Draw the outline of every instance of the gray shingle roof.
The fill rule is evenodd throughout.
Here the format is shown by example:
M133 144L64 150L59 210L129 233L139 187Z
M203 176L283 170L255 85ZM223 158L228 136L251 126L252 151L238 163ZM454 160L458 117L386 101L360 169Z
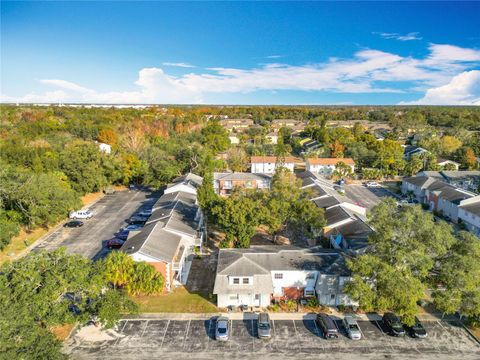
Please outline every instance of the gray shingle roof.
M248 249L221 249L218 256L217 273L214 290L214 294L242 293L243 290L247 293L273 293L273 288L271 274L272 271L287 271L295 270L318 271L323 274L349 276L350 272L347 267L344 256L336 250L315 248L305 249L292 246L277 246L266 246L252 247ZM254 276L253 285L230 285L228 281L228 276Z
M200 186L202 184L203 178L197 175L192 173L189 173L182 176L175 178L169 186L172 186L179 183L184 183L190 185L191 185L196 188Z
M313 201L317 207L325 209L332 206L340 204L340 201L336 198L333 196L327 196L325 197L320 198L313 200Z
M144 227L141 232L128 239L122 246L121 250L129 254L139 253L164 262L172 262L178 250L182 237L165 230L162 223L153 223Z
M344 238L367 238L372 232L372 230L366 223L359 219L354 220L356 221L349 222L340 226L335 229L338 233L341 233Z
M235 181L258 180L265 180L270 181L273 175L257 173L237 172L231 172L233 173L225 172L217 172L215 173L214 174L214 180L226 180Z
M340 206L334 206L336 207L332 207L325 210L324 214L326 221L326 226L337 223L344 220L351 218L351 216Z
M407 177L403 179L403 181L414 185L418 187L420 187L427 183L430 178L426 176L417 176L419 177L414 176L412 177Z
M480 202L475 202L477 203L469 204L461 206L461 208L465 210L478 216L480 216Z

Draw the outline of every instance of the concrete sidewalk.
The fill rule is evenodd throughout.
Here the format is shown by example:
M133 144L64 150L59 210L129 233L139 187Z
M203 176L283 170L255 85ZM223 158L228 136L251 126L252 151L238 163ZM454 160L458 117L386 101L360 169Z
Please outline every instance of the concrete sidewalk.
M135 319L144 320L204 320L219 316L225 316L232 320L250 320L258 318L258 312L237 312L223 313L219 312L217 313L144 313L133 315L128 315L123 318L131 320ZM273 320L312 320L316 318L316 313L296 313L274 312L269 312L270 318ZM449 321L458 321L459 319L452 315L447 315L442 317L442 313L435 313L431 314L423 313L416 316L422 321L433 321L442 319ZM382 315L377 313L369 313L367 314L355 314L355 318L358 320L371 321L379 321L382 319ZM332 311L328 314L334 319L343 319L345 314L334 311Z

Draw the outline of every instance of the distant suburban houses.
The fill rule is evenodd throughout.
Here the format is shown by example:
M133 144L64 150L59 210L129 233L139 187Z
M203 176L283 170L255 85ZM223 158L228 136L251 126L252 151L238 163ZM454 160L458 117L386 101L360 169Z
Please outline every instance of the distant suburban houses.
M213 174L214 180L214 189L216 194L224 196L228 196L235 187L238 187L250 189L270 189L272 174L259 174L240 172L216 172Z
M251 173L273 174L278 167L283 167L293 172L296 164L304 165L304 161L299 158L289 156L285 157L265 156L252 156L250 163L251 169Z
M480 171L471 171L467 172L461 171L448 171L436 172L427 171L421 172L416 176L404 178L402 182L402 194L414 196L418 202L427 206L430 211L433 211L445 217L455 223L460 223L465 225L466 229L472 232L478 236L480 233L480 196L478 193L478 187L480 180ZM470 191L471 188L476 188L477 192Z
M323 175L331 175L335 170L337 166L340 162L351 167L353 173L355 166L355 161L351 158L308 158L306 161L306 170L315 173Z

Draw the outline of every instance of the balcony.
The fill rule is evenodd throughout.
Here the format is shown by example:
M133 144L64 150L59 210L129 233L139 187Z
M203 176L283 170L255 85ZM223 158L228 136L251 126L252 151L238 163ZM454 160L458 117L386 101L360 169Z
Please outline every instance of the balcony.
M176 255L173 262L173 271L180 271L182 267L185 253L185 246L182 245Z

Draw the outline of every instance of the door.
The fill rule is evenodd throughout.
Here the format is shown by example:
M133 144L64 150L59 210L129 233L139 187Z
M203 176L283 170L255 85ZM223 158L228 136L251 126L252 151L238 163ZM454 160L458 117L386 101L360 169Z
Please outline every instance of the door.
M254 306L259 307L260 307L260 303L261 295L259 294L255 294L254 297Z

